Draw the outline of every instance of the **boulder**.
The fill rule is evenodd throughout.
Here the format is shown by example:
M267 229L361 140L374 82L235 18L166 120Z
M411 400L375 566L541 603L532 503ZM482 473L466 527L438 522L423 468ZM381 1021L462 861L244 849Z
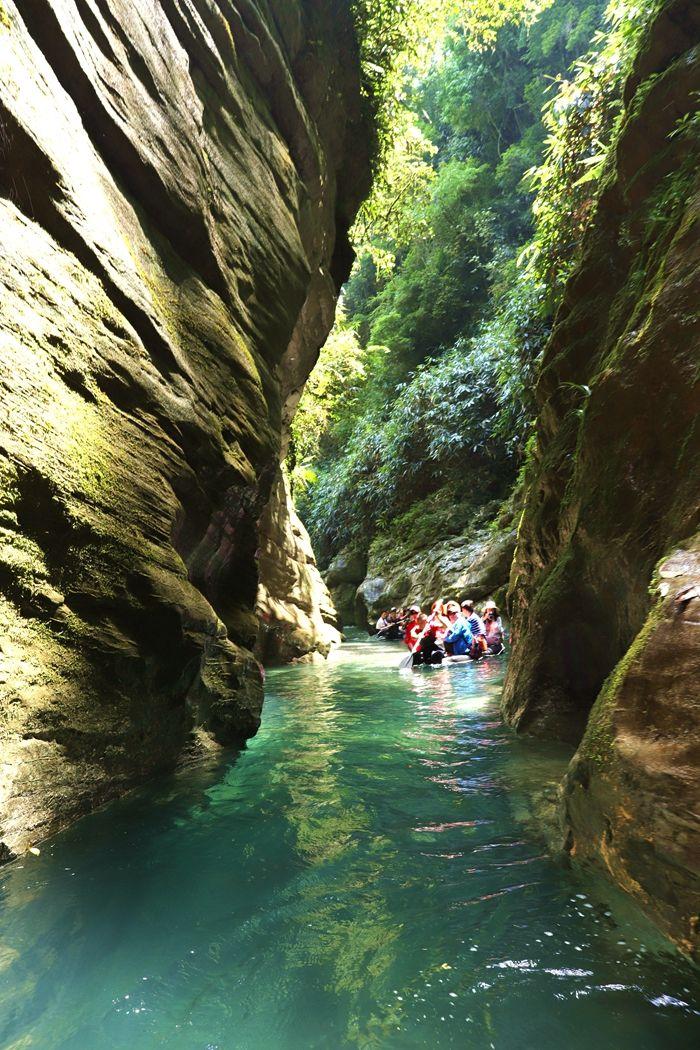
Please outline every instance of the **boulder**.
M325 580L329 587L333 588L343 584L354 584L356 588L365 578L367 570L367 557L364 553L346 549L338 553L331 562L325 574Z

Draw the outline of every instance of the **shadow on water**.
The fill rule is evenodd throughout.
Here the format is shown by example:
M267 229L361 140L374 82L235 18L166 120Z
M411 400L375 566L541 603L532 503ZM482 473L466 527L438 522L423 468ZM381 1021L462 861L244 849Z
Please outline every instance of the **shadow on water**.
M699 1035L697 971L659 940L636 912L607 886L585 882L549 857L537 832L539 795L550 791L569 755L560 749L521 745L502 724L497 711L504 669L501 663L398 673L398 645L352 641L326 665L282 668L270 673L262 730L236 760L185 772L93 815L47 845L40 856L12 865L0 876L0 1043L3 1047L146 1048L468 1047L686 1047Z

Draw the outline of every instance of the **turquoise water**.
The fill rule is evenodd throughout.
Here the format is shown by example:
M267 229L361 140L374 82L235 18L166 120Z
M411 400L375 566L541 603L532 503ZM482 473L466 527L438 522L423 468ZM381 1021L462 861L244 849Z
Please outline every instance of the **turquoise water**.
M604 885L592 887L547 857L527 822L528 797L562 758L514 740L497 719L503 665L491 664L398 674L398 646L366 642L349 644L325 667L284 668L269 675L263 730L238 757L168 779L92 816L0 874L0 1047L92 1050L170 1048L177 1050L374 1047L544 1048L671 1048L698 1045L698 971L655 939L653 932Z

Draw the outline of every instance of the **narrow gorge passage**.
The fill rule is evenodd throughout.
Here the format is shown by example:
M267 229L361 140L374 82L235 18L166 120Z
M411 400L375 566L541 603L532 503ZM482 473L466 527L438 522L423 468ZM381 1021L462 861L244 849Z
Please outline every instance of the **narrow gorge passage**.
M531 829L533 796L559 775L568 754L558 746L525 744L504 727L497 711L505 666L498 662L398 675L399 645L353 640L322 665L281 668L270 672L262 730L237 757L162 780L79 823L1 873L0 1046L79 1047L190 1048L447 1047L677 1048L691 1046L700 1031L697 972L608 886L581 879L549 857Z

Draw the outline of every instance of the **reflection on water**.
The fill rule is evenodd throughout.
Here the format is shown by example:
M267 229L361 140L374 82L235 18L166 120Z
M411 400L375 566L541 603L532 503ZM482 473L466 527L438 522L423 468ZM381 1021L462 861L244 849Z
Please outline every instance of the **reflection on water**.
M271 674L262 731L236 759L170 779L82 822L34 856L7 868L0 879L0 1046L51 1048L197 1048L474 1047L671 1048L691 1045L698 1035L698 980L691 966L659 942L629 904L621 903L608 887L584 883L549 859L527 822L531 799L563 766L561 750L516 743L497 717L503 667L496 663L398 673L399 647L368 642L348 644L327 666L282 669Z

